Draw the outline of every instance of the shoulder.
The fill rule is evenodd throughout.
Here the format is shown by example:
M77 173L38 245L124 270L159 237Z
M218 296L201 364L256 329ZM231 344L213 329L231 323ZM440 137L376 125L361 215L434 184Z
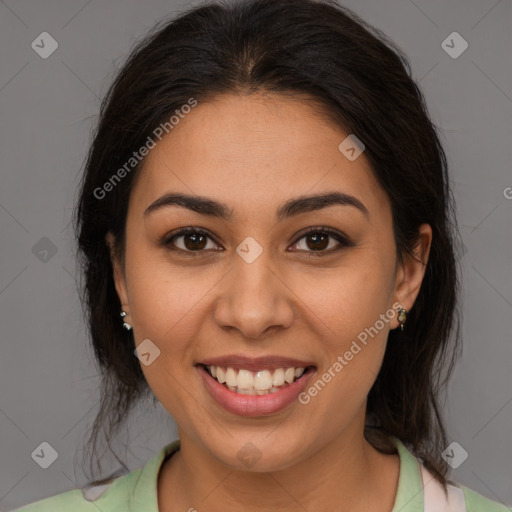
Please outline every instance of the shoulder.
M11 512L67 512L72 510L74 512L97 512L99 508L103 512L116 512L124 510L129 510L129 496L130 486L136 482L141 470L139 469L123 476L112 479L110 482L104 484L89 486L83 489L75 489L34 502L17 509Z
M467 512L511 512L512 509L498 502L489 499L473 490L462 485L459 485L460 489L463 491L466 503L466 508Z
M400 456L400 473L396 500L393 512L406 511L431 511L438 512L446 510L452 512L512 512L512 509L503 504L485 497L477 492L455 481L449 481L445 489L424 465L422 460L414 455L399 439L395 438L395 444Z
M98 512L98 509L102 512L158 512L157 484L158 474L163 461L180 449L180 442L177 440L165 446L142 467L125 474L120 475L116 473L102 483L87 486L82 489L75 489L28 504L11 512Z
M86 501L83 497L81 490L72 490L34 502L17 509L11 512L57 512L71 510L78 512L87 512L98 508L95 503Z

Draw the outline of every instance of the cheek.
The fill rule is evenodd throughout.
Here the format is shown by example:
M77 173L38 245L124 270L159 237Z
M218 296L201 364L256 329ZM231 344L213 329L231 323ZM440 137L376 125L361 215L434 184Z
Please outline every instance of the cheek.
M306 303L313 319L320 342L318 349L322 364L312 384L318 390L318 400L315 407L318 414L337 418L337 423L345 421L362 406L379 372L385 351L393 310L389 308L390 284L392 276L392 266L376 253L361 253L351 263L337 270L321 282L322 286L313 287ZM344 404L336 408L335 404Z
M342 350L368 328L372 327L389 308L389 301L391 292L392 268L384 259L360 252L345 264L322 275L317 272L304 275L297 282L297 294L308 307L303 310L308 313L312 322L316 322L317 327L325 336L325 346L337 351ZM378 329L386 331L388 322L383 327L379 321Z
M127 261L127 289L130 302L130 309L137 340L150 339L167 352L179 350L179 341L183 339L182 335L177 334L187 323L194 314L194 307L205 293L203 287L198 285L197 280L190 279L190 270L173 268L158 251L146 249L142 247L134 247L130 253L130 257ZM168 340L174 340L171 345Z
M346 276L340 276L340 280L334 288L332 304L329 309L330 318L325 319L332 327L334 334L329 337L325 348L328 354L327 373L337 375L332 380L329 402L342 400L348 410L354 410L363 403L377 376L384 356L391 320L396 312L389 306L390 294L393 289L390 285L393 275L391 263L374 252L373 257L359 259L357 265L352 265Z

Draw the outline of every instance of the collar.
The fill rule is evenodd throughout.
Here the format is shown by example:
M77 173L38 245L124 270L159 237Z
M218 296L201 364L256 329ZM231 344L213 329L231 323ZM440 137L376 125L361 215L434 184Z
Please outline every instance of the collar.
M157 489L158 475L161 467L166 459L170 457L180 449L180 441L176 440L166 445L154 456L150 459L140 472L137 480L132 487L132 493L130 496L130 511L137 511L158 512L158 500Z
M393 439L399 455L400 461L400 470L396 496L392 512L424 512L424 507L423 486L420 467L420 461L407 448L398 438L394 437Z
M419 461L398 438L393 438L400 460L400 472L395 501L392 512L423 512L424 503L423 494L423 488ZM177 440L163 447L156 455L152 457L142 469L134 473L136 479L131 487L130 502L130 510L137 511L145 510L149 512L158 512L157 480L160 469L164 461L180 449L180 441Z

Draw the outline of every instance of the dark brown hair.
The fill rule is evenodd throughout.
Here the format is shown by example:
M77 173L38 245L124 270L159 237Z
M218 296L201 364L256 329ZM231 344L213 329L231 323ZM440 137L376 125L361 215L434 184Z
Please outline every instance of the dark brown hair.
M407 445L444 484L448 468L440 456L448 442L440 411L440 397L458 355L460 324L458 301L458 272L454 241L458 234L449 182L446 157L422 95L412 76L407 58L383 33L367 24L351 11L331 1L297 0L254 0L238 2L213 2L191 9L175 19L162 21L135 47L102 101L99 123L88 155L75 216L79 261L83 271L83 302L94 351L102 377L101 402L88 445L95 454L99 432L104 431L108 446L136 402L150 391L134 352L133 334L123 329L119 314L121 307L114 285L110 256L104 237L109 230L116 238L116 251L123 262L125 225L129 197L143 160L101 199L95 194L164 121L191 98L201 102L222 94L250 94L257 91L306 97L346 133L354 133L366 146L365 152L377 179L391 201L395 242L399 258L412 253L417 242L418 228L423 222L432 226L433 240L424 279L404 331L391 330L382 367L368 396L366 438L382 451L392 451L389 440L393 435Z

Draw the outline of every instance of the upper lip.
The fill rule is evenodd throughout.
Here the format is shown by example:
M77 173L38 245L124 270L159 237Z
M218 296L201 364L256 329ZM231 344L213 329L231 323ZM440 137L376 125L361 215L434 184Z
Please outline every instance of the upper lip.
M297 359L274 355L255 357L250 357L246 355L235 354L231 355L210 358L200 361L198 364L209 366L229 367L254 371L265 369L274 370L278 368L287 368L291 367L298 368L304 368L315 365L310 361L302 361Z

